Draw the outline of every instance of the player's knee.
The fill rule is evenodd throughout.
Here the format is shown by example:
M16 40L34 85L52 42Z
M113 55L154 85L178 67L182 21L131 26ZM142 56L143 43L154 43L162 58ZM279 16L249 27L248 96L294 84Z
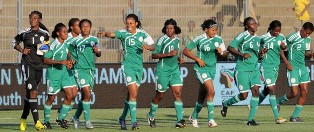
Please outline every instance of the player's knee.
M308 92L307 88L306 90L302 90L301 92L301 96L304 96L302 97L307 96Z
M273 87L269 88L269 92L268 90L269 94L274 95L275 93L275 88L274 89Z
M241 94L239 97L240 100L244 100L249 96L246 94Z
M29 93L29 98L37 98L37 90L31 90Z
M297 96L298 95L298 91L292 91L291 95L292 97L293 98Z

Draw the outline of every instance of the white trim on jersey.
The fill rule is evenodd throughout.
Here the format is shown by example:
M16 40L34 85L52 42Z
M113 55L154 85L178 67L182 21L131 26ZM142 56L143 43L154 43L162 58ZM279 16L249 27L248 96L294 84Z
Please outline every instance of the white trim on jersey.
M172 39L172 40L165 45L163 50L162 53L164 54L167 46L173 42L173 41L177 39L175 38ZM163 68L163 61L164 59L161 60L162 65L161 65ZM169 38L168 36L167 41Z

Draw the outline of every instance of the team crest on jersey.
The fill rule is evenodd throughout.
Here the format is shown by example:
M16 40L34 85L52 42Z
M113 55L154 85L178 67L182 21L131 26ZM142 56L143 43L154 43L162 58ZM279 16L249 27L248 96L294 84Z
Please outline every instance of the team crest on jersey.
M158 84L157 87L158 89L162 89L162 88L161 84Z
M131 82L131 77L127 77L127 82Z
M28 84L27 87L28 89L32 89L32 84Z
M310 49L310 44L308 43L306 43L306 49Z
M48 92L53 92L53 88L51 87L50 86L48 90L50 91Z
M266 84L270 84L271 83L271 79L266 79Z
M92 47L95 46L95 42L91 41L93 42L90 43Z
M86 80L85 82L85 79L81 79L80 82L81 84L85 84Z
M218 47L220 45L218 44L220 43L216 42L214 43L215 47Z
M239 85L239 90L243 90L243 86L241 85Z
M202 76L202 78L207 78L207 74L205 73L203 73Z
M143 37L139 37L139 41L142 42L143 42Z
M296 79L295 78L291 78L291 83L295 83L296 81Z
M44 40L44 36L41 36L40 39L41 42L45 41Z

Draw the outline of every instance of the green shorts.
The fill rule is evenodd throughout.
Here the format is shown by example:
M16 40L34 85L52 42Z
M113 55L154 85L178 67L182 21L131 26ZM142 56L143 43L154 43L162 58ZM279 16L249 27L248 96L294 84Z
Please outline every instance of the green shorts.
M269 68L265 68L261 66L260 70L262 75L264 79L264 82L267 87L276 85L276 81L278 77L278 72L279 68L277 67Z
M140 67L141 68L128 66L126 65L122 65L121 68L123 72L123 74L125 81L126 86L130 85L131 84L136 83L138 87L139 86L141 85L141 82L143 74L143 69Z
M164 92L172 86L183 86L183 80L181 74L179 70L177 70L169 74L168 72L156 71L156 90L160 92Z
M62 88L63 89L68 88L73 88L74 81L73 83L67 75L66 77L65 77L61 80L47 80L47 94L52 95L54 95L60 92Z
M94 71L90 69L75 69L74 71L75 75L74 73L76 80L76 81L80 89L85 88L83 87L88 87L89 85L90 89L91 90L92 90L94 86Z
M78 88L78 85L76 79L74 75L74 71L75 70L71 69L67 71L69 72L68 73L69 77L73 84L73 88L74 87Z
M254 85L261 86L261 76L259 71L257 70L255 71L235 71L235 81L237 85L240 92L241 93L245 93L249 91Z
M194 69L196 75L200 84L204 84L205 81L210 80L214 80L215 76L216 69L206 70L204 70Z
M308 83L310 82L309 73L307 67L300 67L302 68L293 67L293 70L291 71L287 71L287 75L288 83L289 86L297 86L301 83Z

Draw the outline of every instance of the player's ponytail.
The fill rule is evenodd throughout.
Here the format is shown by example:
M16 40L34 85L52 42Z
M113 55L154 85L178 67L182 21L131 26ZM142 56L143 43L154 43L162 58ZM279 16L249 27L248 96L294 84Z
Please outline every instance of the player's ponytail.
M53 31L51 37L52 35L52 38L56 39L58 37L57 32L59 32L63 27L67 27L62 23L57 23L59 24L56 24Z
M275 21L272 21L269 25L267 32L271 32L269 31L276 29L274 28L280 27L281 29L281 22L277 20L273 20Z
M125 21L126 20L129 18L133 18L135 21L136 22L138 23L137 27L138 29L142 29L142 25L140 21L139 20L138 16L134 14L130 14L126 17Z
M49 31L45 25L41 22L39 22L39 28L40 28L47 31L48 33Z

